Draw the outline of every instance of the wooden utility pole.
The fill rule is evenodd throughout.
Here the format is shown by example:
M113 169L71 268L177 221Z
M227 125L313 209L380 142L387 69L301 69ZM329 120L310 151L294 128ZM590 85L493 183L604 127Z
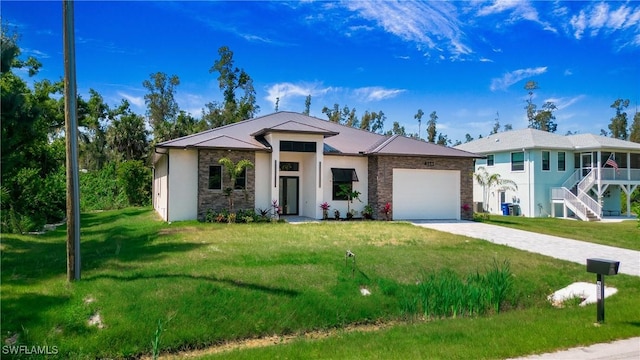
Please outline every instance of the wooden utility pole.
M67 281L80 280L80 222L79 189L78 160L77 128L77 94L75 60L74 25L74 2L70 0L63 0L63 42L64 64L65 73L64 78L66 154L66 182L67 186L66 203L67 225Z

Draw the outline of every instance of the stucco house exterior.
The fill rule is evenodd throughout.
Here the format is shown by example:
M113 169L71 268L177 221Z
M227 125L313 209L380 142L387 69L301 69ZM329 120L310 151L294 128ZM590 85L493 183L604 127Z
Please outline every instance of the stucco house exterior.
M360 200L349 205L359 216L365 205L370 204L374 210L373 218L381 218L379 211L386 203L392 203L392 219L468 219L472 218L473 184L472 176L474 160L482 156L465 151L433 144L401 136L386 136L338 124L294 112L278 112L157 144L155 148L153 182L153 206L165 221L204 219L208 210L219 211L229 208L224 189L231 187L225 171L219 163L220 158L226 157L235 162L245 158L255 164L233 183L236 209L269 209L275 200L282 209L282 215L295 215L318 219L322 218L321 203L327 202L344 215L347 210L347 201L339 195L339 185L344 184L361 193Z
M476 162L476 170L480 167L485 167L489 174L499 174L501 178L515 181L518 190L492 189L486 205L490 213L503 213L503 203L516 204L522 215L530 217L550 216L575 217L586 221L600 220L604 216L621 215L621 194L631 194L640 184L640 144L591 134L581 134L564 136L533 129L524 129L498 133L457 146L457 149L478 153L487 157ZM474 181L474 201L477 205L483 201L483 189ZM631 216L629 203L626 205L627 212L622 215Z

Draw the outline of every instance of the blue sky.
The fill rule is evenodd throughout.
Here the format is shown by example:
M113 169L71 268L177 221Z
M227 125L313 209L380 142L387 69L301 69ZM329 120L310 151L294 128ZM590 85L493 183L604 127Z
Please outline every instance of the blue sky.
M546 101L555 102L559 135L568 131L598 134L616 113L610 106L617 98L632 100L627 112L631 120L640 100L640 2L569 1L496 1L453 2L365 1L300 1L170 2L166 1L102 2L75 1L77 76L79 93L87 98L90 87L97 90L111 106L127 98L136 112L145 114L143 81L157 71L180 77L176 98L180 107L198 118L205 103L223 99L217 85L217 73L208 73L224 44L234 52L234 62L253 78L261 115L273 112L279 96L279 109L302 112L306 95L312 95L311 114L326 120L321 108L338 103L356 109L359 116L366 110L386 113L386 130L397 120L410 134L419 131L414 116L419 108L423 110L422 137L431 111L438 112L437 129L454 141L488 134L498 115L501 124L511 124L514 129L526 127L524 82L531 80L539 82L534 101L539 107ZM35 80L62 78L62 1L2 1L2 21L19 33L23 56L36 56L45 66Z

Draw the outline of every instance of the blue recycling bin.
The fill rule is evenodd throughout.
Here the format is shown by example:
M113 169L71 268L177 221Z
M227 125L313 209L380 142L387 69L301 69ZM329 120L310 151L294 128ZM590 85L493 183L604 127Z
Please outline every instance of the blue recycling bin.
M501 206L502 213L505 217L506 216L510 215L509 208L511 204L512 203L502 203Z

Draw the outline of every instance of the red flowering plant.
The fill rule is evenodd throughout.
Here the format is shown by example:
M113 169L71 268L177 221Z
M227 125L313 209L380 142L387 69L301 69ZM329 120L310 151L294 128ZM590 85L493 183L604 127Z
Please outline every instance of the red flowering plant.
M388 222L391 218L391 215L392 207L390 202L387 202L381 210L381 211L385 216L385 218Z
M279 218L279 216L282 212L282 208L278 205L278 201L277 200L273 200L272 202L272 206L275 218Z
M320 204L320 208L322 209L323 217L324 221L325 220L328 218L328 213L330 206L330 205L327 201L324 202Z

